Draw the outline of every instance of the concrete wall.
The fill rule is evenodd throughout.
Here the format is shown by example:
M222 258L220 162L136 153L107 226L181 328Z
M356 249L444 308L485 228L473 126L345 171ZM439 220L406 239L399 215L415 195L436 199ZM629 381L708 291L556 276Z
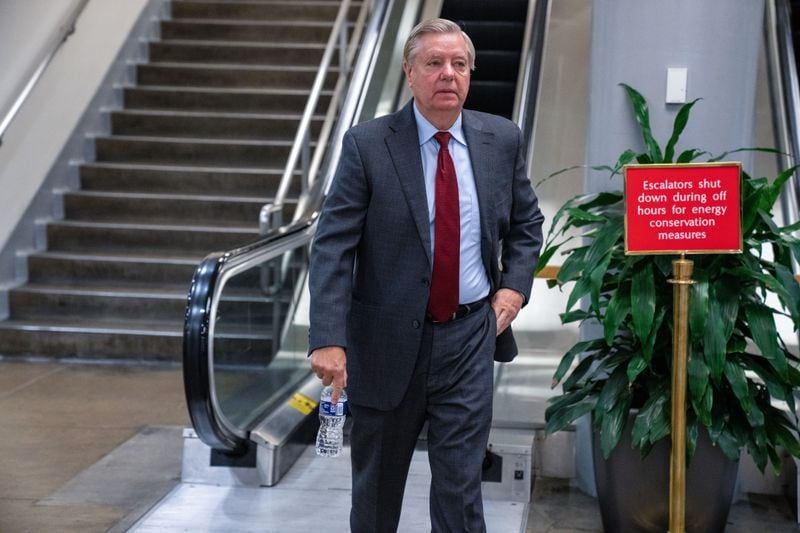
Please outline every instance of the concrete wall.
M623 81L640 91L649 102L654 135L663 147L671 133L673 119L680 106L665 103L667 67L688 67L687 99L704 98L695 107L678 149L699 148L716 154L731 149L753 145L758 58L762 38L764 5L763 0L675 0L668 2L649 0L595 0L593 7L590 89L586 163L592 165L613 163L626 148L642 149L643 145L635 126L625 92L618 84ZM607 187L607 179L594 173L587 173L586 190L598 190ZM751 157L738 155L747 168Z
M92 0L84 9L76 24L75 32L61 47L6 132L0 150L0 242L0 289L13 275L13 266L9 265L9 253L34 246L32 221L24 218L52 216L53 210L42 197L37 200L41 205L32 210L31 205L71 136L138 18L149 0L128 0L122 1ZM59 9L71 3L40 0L0 1L0 65L14 55L14 50L19 46L35 67L42 49L62 18L49 11L64 14L67 10L52 9L58 4ZM1 90L10 95L16 89L20 78L24 79L28 67L19 64L14 71L17 80L6 74L5 65ZM66 174L66 165L62 160L60 172ZM20 226L27 224L27 231L21 231ZM13 234L16 242L10 243Z
M0 120L11 106L28 79L56 41L71 12L79 4L81 0L71 0L55 2L51 0L3 0L0 4L0 67L4 75L0 78Z

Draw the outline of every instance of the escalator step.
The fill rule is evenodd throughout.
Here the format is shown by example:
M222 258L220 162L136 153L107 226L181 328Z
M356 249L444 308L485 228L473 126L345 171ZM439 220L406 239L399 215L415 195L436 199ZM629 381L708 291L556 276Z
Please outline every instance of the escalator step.
M491 8L487 10L487 2L484 0L461 0L455 1L449 0L445 0L441 13L441 17L453 20L461 19L466 20L497 20L516 21L523 22L527 16L528 0L494 0L491 4Z
M486 49L495 50L520 50L524 33L524 20L519 22L497 21L493 21L455 20L470 37L477 51L478 50Z
M471 83L469 93L464 106L469 109L474 109L510 118L513 111L513 107L515 96L515 83L476 81Z
M489 80L504 81L515 83L518 75L520 60L520 51L496 50L478 50L476 60L476 68L472 74L472 81L478 81Z

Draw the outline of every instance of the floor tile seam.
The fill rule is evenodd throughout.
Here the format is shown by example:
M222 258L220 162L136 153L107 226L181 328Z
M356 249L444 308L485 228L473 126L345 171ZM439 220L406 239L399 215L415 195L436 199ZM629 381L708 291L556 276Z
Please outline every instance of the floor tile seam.
M24 383L20 384L8 391L0 393L0 401L1 401L34 384L41 380L63 371L67 368L64 366L60 366L30 379Z

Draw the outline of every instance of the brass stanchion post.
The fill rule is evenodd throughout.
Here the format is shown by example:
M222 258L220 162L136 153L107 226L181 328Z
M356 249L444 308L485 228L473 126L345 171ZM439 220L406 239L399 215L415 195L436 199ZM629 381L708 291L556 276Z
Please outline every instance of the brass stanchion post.
M688 347L688 319L689 285L694 283L691 277L693 269L693 261L688 261L682 253L681 258L672 262L672 278L668 281L673 284L673 304L674 308L673 319L673 351L671 415L672 439L670 470L670 504L669 523L670 533L685 533L685 499L686 483L685 479L686 467L685 461L686 433L686 398Z

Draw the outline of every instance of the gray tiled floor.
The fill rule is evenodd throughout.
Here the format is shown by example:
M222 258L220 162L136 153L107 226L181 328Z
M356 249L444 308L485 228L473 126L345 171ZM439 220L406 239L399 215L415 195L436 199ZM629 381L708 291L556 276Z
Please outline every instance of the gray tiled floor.
M179 481L180 429L188 424L179 368L100 366L53 363L25 363L0 360L0 426L3 430L0 448L0 532L124 532ZM602 531L596 500L578 491L564 479L541 478L536 480L525 533ZM750 495L733 505L726 533L799 531L786 501L781 498ZM214 515L205 529L213 529Z

